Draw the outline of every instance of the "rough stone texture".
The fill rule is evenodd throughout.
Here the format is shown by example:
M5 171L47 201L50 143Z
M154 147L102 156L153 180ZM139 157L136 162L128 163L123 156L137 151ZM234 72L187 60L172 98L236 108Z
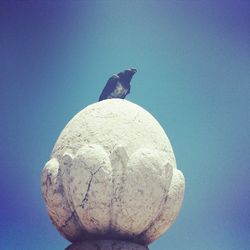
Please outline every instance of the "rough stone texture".
M140 245L133 243L121 241L113 240L98 240L94 241L88 241L79 243L75 243L66 248L65 250L148 250L148 247Z
M50 218L64 237L73 242L95 239L116 239L129 241L147 245L155 240L167 230L175 219L180 209L184 193L184 178L181 172L177 169L174 154L170 143L164 131L152 115L139 106L128 101L119 99L110 99L90 105L77 114L67 125L63 130L54 147L51 158L45 166L42 175L42 190Z

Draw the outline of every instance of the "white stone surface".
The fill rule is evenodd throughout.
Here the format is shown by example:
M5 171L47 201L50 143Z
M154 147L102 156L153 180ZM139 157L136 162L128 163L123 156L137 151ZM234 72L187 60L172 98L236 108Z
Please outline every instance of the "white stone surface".
M150 244L167 230L174 221L179 212L183 198L185 181L181 172L177 170L174 154L170 143L164 131L152 115L139 106L128 101L120 99L110 99L90 105L77 114L67 125L63 130L54 147L51 158L45 166L42 175L42 189L49 215L55 225L62 235L72 242L90 239L117 239L137 242L144 245Z

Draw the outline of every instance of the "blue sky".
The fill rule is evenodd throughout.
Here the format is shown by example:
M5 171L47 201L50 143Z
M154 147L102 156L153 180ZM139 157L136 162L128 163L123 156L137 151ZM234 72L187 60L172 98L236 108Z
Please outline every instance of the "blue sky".
M0 208L0 249L36 250L45 249L61 250L70 244L59 235L49 220L41 194L40 181L41 171L60 132L71 118L83 108L97 100L104 85L110 76L129 67L136 67L138 71L133 79L131 92L127 99L142 106L154 115L168 134L174 150L178 167L186 176L186 194L181 212L175 223L166 234L150 246L151 250L173 249L178 250L243 250L248 248L250 243L250 188L249 184L250 92L250 3L246 1L204 1L141 1L25 1L0 1L0 107L1 115L0 138L0 157L1 161L0 176L1 203Z

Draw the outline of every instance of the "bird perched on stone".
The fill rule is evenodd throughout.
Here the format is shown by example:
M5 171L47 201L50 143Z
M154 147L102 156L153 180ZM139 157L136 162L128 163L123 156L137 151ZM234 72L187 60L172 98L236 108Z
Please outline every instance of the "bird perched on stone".
M131 69L124 70L124 71L110 77L105 86L99 98L99 101L101 101L105 99L118 98L124 99L130 92L130 87L131 89L130 82L133 76L137 71L135 68L131 68Z

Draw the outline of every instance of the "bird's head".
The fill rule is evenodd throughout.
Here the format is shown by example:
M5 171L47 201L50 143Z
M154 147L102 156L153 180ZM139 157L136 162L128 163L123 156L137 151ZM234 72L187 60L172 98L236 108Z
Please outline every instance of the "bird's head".
M131 77L138 71L134 68L129 68L131 69L127 69L122 72L119 73L118 76L123 77L123 76L127 77Z
M118 75L123 81L124 82L130 83L131 80L133 76L137 71L135 68L129 68L131 69L127 69L122 72L121 71Z
M138 71L135 69L135 68L131 68L125 71L131 72L129 73L133 75Z

